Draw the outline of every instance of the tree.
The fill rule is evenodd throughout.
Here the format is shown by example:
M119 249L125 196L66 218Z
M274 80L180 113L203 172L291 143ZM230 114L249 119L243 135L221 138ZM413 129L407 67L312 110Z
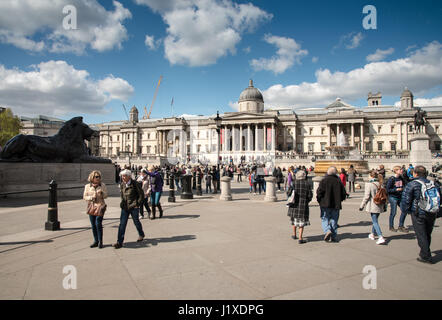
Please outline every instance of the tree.
M21 126L22 128L20 119L16 116L14 116L11 110L12 109L7 108L7 109L0 112L0 147L2 147L3 148L7 141L19 133Z

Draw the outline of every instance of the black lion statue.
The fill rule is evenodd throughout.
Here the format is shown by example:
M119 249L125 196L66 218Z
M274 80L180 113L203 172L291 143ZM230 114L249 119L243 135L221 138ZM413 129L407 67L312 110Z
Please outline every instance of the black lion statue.
M26 135L20 134L15 136L6 143L0 155L0 160L10 162L45 162L68 163L111 163L111 160L92 156L89 155L88 149L84 141L85 139L90 141L91 137L97 134L97 131L92 130L89 126L83 123L83 117L75 117L66 122L56 135L48 137L42 137L34 135Z

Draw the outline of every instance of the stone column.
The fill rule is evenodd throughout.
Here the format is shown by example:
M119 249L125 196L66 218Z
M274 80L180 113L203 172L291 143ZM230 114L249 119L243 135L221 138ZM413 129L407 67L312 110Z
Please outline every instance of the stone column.
M287 127L283 127L283 150L281 151L287 151L287 132L288 128Z
M243 150L243 127L241 123L240 128L240 151L242 154Z
M337 145L338 143L338 137L340 133L340 124L337 124L337 135L336 133L337 141Z
M330 148L331 144L331 124L329 124L327 125L328 133L328 145Z
M121 137L120 142L120 151L125 151L124 148L124 134L120 132Z
M355 124L351 123L351 142L350 146L354 147L352 146L356 145L354 143L354 137L355 139L354 134L354 125Z
M402 122L401 122L396 125L398 125L397 134L398 150L402 150Z
M255 124L255 152L259 151L258 150L258 124Z
M405 146L404 150L409 150L408 135L408 131L409 127L408 126L408 122L405 122Z
M264 201L269 202L276 202L277 200L276 194L275 191L275 186L276 178L274 177L265 177L266 185L266 194L264 200Z
M276 149L276 134L275 125L276 124L272 123L272 128L271 132L272 138L272 144L271 149L273 153ZM286 143L285 140L284 138L284 143Z
M212 133L213 129L211 127L209 130L209 153L212 153Z
M267 124L264 124L263 127L263 142L264 140L263 147L264 154L267 150Z
M364 140L365 140L364 133L364 123L361 123L361 152L365 152L366 150L366 146Z
M137 154L138 156L139 152L138 150L139 142L138 144L139 138L139 132L138 128L136 128L134 134L134 154Z
M231 180L229 177L225 176L220 179L221 181L221 191L220 200L229 201L233 200L232 199L231 190Z
M316 198L317 190L319 186L319 183L322 181L323 177L321 176L316 176L312 179L313 183L313 196L312 201L317 202Z
M247 138L247 151L252 151L252 135L251 126L252 125L248 124L248 128L247 133L248 131Z
M232 146L231 151L234 152L236 151L236 144L235 129L235 125L232 125Z

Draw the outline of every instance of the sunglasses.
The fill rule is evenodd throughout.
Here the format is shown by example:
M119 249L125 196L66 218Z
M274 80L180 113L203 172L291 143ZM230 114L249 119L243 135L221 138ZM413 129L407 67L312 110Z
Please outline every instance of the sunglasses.
M101 178L101 176L94 176L94 178Z

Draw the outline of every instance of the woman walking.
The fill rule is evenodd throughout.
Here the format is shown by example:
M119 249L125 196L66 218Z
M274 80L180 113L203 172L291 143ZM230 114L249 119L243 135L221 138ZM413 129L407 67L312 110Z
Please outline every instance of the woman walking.
M347 180L349 187L349 188L348 192L351 193L352 188L354 193L355 191L355 185L356 175L357 173L353 166L354 165L350 165L350 167L348 171L348 175Z
M140 207L140 214L143 219L144 219L144 213L143 206L146 210L149 218L151 214L151 211L149 205L149 199L151 191L150 184L150 180L148 177L147 171L146 169L142 169L140 175L140 181L144 195L144 200Z
M297 240L297 235L296 230L299 226L299 244L303 244L307 241L303 239L303 235L304 227L310 225L309 218L309 202L312 200L313 196L312 188L306 179L306 174L304 170L299 170L296 174L296 178L292 185L289 188L288 196L290 197L293 191L293 201L289 202L288 216L290 217L291 223L293 227L293 234L292 238Z
M105 184L101 182L101 175L100 171L95 170L90 173L88 179L89 183L85 185L83 199L87 201L88 205L87 210L90 220L94 239L94 243L89 247L93 248L96 247L103 248L103 230L102 223L104 214L106 209L106 205L104 199L107 198L107 189Z
M369 177L369 182L365 186L365 192L364 197L360 206L359 211L363 211L364 207L366 207L366 212L370 213L373 222L372 231L369 235L369 239L374 240L376 235L379 237L376 243L378 245L386 243L379 225L378 220L380 213L385 212L385 204L377 204L373 201L379 188L381 188L383 184L383 176L375 170L371 170Z
M159 211L159 218L162 218L163 214L163 210L161 206L160 199L162 194L163 188L163 180L160 174L156 168L152 166L147 174L150 176L151 195L152 215L152 219L156 219L156 207L158 207Z

